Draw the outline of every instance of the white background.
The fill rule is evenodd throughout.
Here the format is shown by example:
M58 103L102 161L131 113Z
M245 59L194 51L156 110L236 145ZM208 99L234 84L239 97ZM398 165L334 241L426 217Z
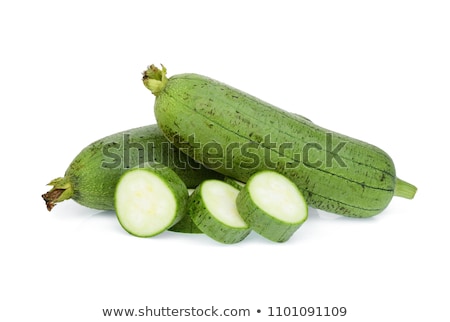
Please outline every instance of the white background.
M450 105L450 9L447 1L131 1L4 1L0 6L0 42L1 170L1 300L0 321L151 321L151 317L103 318L102 308L191 308L250 308L251 318L218 318L233 321L256 321L267 315L269 306L345 306L349 313L343 318L276 318L280 320L335 321L449 321L449 278L450 213L448 209L448 114L444 114ZM97 212L67 200L48 213L40 196L49 189L45 184L62 174L80 149L98 138L133 127L154 123L152 94L141 84L141 72L151 63L166 65L169 75L193 72L213 77L285 109L306 116L319 125L373 143L388 152L396 163L398 176L420 188L414 200L395 198L385 212L368 220L351 219L312 210L309 219L288 243L274 244L253 233L239 245L221 245L204 236L182 235L168 232L151 239L135 238L123 231L112 212Z

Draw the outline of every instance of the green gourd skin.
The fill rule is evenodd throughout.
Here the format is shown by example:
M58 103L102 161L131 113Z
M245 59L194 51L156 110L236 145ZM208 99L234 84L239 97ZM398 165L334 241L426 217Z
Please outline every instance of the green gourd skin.
M191 217L187 212L180 221L173 226L169 229L170 231L175 232L193 234L201 234L203 233L197 226L193 221ZM197 189L189 189L189 195L190 195Z
M64 200L71 199L86 207L102 210L114 210L114 198L115 188L119 179L124 172L131 168L136 167L146 162L157 162L169 167L174 171L189 188L194 188L206 179L224 177L219 174L200 165L170 144L156 124L154 124L117 133L98 140L85 147L74 159L66 170L64 177L55 179L48 184L54 187L42 196L49 211L58 203Z
M352 217L370 217L383 211L388 205L394 195L412 199L416 191L416 187L397 178L394 164L389 155L377 147L367 143L320 127L305 118L288 112L232 87L207 77L195 74L182 74L167 78L165 66L160 70L153 65L144 73L143 81L145 86L152 91L155 96L154 112L158 125L168 140L195 160L214 170L234 179L245 182L257 171L266 170L275 170L284 175L298 186L310 206L330 212Z

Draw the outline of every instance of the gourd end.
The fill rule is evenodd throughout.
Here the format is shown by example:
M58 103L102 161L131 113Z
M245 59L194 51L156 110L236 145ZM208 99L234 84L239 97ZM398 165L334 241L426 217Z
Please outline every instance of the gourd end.
M73 194L73 189L68 179L64 178L57 178L53 180L47 185L51 185L54 187L46 193L41 196L44 200L48 211L51 211L57 203L58 203L71 198Z
M408 199L413 199L417 191L417 187L409 183L398 178L396 178L396 183L394 193L394 195Z
M164 89L168 80L166 76L167 71L164 65L161 64L161 69L152 64L142 73L143 75L142 80L145 86L156 96L158 96L160 92Z

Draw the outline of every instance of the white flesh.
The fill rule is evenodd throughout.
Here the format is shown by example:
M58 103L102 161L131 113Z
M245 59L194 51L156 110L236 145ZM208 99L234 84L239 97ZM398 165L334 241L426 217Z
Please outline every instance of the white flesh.
M239 214L236 205L236 200L239 190L224 182L215 180L209 180L202 183L201 195L207 209L217 219L223 223L231 227L242 228L246 228L248 226Z
M159 176L144 170L135 170L129 172L122 178L117 187L116 198L116 211L122 225L126 230L135 235L150 236L160 233L171 225L176 215L177 205L173 192Z
M287 223L297 223L303 221L307 215L307 205L303 197L296 186L289 180L282 175L275 172L264 171L258 174L253 177L248 188L252 199L258 207L273 217Z

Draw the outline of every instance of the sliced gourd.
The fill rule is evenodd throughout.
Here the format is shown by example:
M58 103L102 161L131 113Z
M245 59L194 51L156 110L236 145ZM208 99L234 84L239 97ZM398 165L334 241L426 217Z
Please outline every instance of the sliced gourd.
M229 244L236 243L242 241L251 231L248 225L239 214L236 205L236 198L240 191L224 181L216 180L206 180L197 187L189 199L188 208L188 212L196 226L207 235L217 241L222 243Z
M186 213L186 208L188 197L188 191L185 184L174 171L167 167L160 164L149 164L144 167L136 168L129 170L122 175L116 187L115 196L115 208L118 220L123 228L131 234L140 237L149 237L157 235L168 229L179 221Z
M306 220L308 216L308 206L301 192L294 183L282 175L274 171L267 170L258 172L251 176L249 180L239 194L236 201L238 210L242 217L254 231L268 239L277 242L283 242L288 240Z

